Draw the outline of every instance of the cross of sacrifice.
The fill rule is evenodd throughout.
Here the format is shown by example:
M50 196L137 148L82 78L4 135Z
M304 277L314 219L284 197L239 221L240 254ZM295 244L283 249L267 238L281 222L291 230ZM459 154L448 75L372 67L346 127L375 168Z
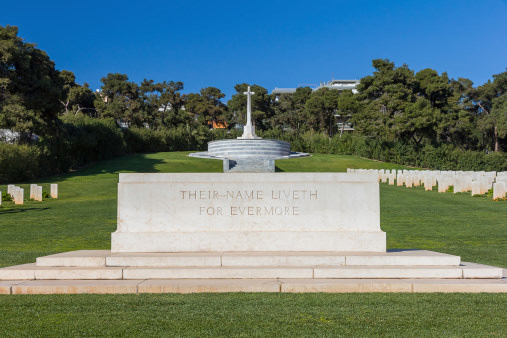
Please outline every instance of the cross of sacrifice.
M251 92L250 87L249 85L247 90L248 91L243 93L246 95L247 95L247 126L251 126L251 95L255 94L255 92Z

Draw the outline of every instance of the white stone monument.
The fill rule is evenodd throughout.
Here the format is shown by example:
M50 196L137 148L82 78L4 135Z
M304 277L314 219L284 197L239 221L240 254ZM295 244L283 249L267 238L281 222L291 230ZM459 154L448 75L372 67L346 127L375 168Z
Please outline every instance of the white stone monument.
M256 136L255 132L255 128L252 124L251 119L251 95L255 94L253 91L252 93L249 85L246 93L245 91L243 95L247 95L247 122L245 126L244 127L244 132L242 136L237 138L240 139L260 139L260 137Z
M281 252L312 251L386 252L386 237L380 226L379 188L375 174L315 173L251 173L223 174L120 174L118 190L118 218L117 231L112 234L111 252L207 252L242 251L276 251Z

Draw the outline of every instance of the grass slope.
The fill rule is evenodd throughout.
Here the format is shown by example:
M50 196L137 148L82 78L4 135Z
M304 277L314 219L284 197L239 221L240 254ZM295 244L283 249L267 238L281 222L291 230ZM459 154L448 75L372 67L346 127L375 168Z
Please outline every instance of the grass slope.
M286 336L505 336L507 331L507 316L504 309L507 298L504 294L224 294L167 295L70 295L0 296L0 332L5 336ZM116 193L119 172L220 172L223 164L219 161L188 158L185 153L156 153L131 155L94 164L80 171L42 181L45 192L49 190L49 183L59 183L60 199L38 202L28 201L21 207L5 201L0 208L0 266L34 262L36 257L64 251L84 249L110 249L110 235L116 228ZM420 188L405 189L381 184L381 227L387 234L389 248L422 248L460 255L465 260L507 267L507 202L495 202L485 197L473 198L468 194L425 192ZM316 155L311 157L277 162L277 171L344 171L348 168L402 168L397 166L350 156ZM23 184L27 196L30 185ZM0 186L0 191L6 191L6 186Z

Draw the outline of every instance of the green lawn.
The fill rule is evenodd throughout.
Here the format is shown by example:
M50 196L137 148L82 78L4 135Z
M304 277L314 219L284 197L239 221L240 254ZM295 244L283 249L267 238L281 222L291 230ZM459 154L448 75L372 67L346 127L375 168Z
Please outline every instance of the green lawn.
M230 294L205 294L75 295L0 296L0 331L2 336L45 337L103 336L114 337L132 336L153 337L181 336L204 337L273 337L336 336L461 337L505 337L507 333L507 317L505 309L507 294L279 294L234 293Z
M260 336L369 336L373 335L406 336L507 336L506 295L502 294L426 294L358 294L350 295L316 294L294 295L250 294L205 294L199 295L104 295L0 296L0 331L13 336L117 336L121 335ZM186 152L175 153L136 154L97 163L79 171L39 181L48 192L50 183L59 183L59 199L40 202L28 201L21 207L5 201L0 208L0 266L34 262L37 257L54 253L82 249L110 249L110 235L116 228L116 192L119 172L221 172L221 161L189 158ZM472 197L468 194L426 192L421 188L402 188L381 184L381 227L387 234L387 248L421 248L459 255L463 260L507 267L507 201L495 202L487 197ZM399 166L349 156L315 155L308 158L277 161L277 171L344 171L348 168L403 168ZM23 186L27 195L30 187L27 182ZM6 185L1 185L0 191L6 191Z

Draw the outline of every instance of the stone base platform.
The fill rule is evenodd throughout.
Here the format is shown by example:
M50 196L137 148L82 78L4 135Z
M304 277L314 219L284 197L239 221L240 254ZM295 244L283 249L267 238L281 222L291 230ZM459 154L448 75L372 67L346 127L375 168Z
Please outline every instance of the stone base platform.
M0 269L0 293L9 294L48 293L141 293L174 292L182 293L193 292L507 292L507 276L501 268L478 264L461 262L460 257L423 250L394 250L383 253L297 252L152 253L112 253L108 250L82 250L41 257L34 264L26 264Z
M133 280L14 280L0 281L0 294L130 294L153 293L197 293L246 292L297 293L367 293L371 292L392 293L507 293L507 269L502 279L155 279Z

